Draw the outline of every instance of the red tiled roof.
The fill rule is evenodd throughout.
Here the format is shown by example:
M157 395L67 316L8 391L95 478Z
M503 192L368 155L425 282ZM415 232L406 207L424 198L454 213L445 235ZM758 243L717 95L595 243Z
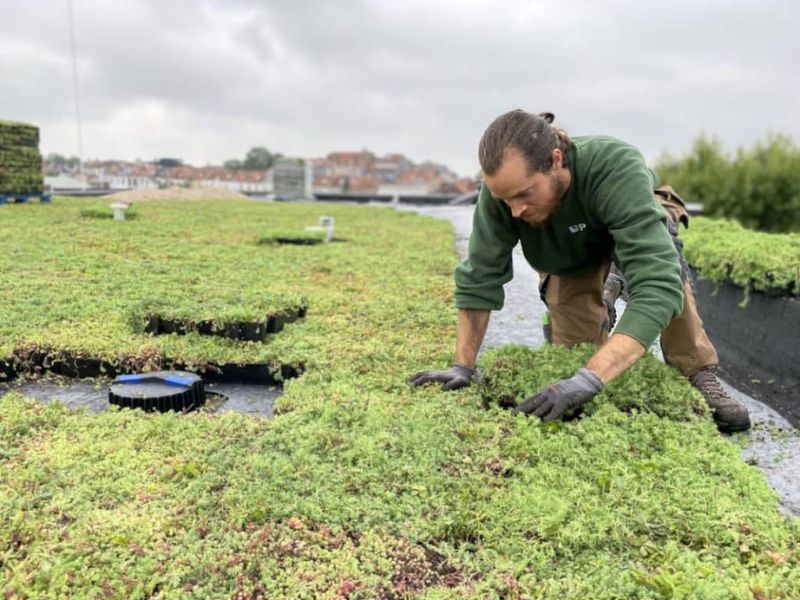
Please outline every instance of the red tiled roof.
M381 160L384 161L396 163L403 162L411 162L405 155L398 153L392 153L384 156Z
M364 151L360 152L333 152L328 155L327 160L335 165L359 166L368 167L375 159L374 154L368 151Z

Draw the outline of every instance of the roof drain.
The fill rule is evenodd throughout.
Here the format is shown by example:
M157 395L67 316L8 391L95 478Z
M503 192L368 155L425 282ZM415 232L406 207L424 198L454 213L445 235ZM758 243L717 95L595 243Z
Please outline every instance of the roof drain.
M334 217L330 216L320 216L320 226L326 233L326 242L332 242L334 235Z
M129 208L129 204L117 202L109 205L113 212L113 219L119 221L125 221L125 211Z
M161 371L143 374L121 375L116 378L109 389L109 403L124 408L141 409L146 412L189 411L205 404L206 396L202 378L196 374L182 371Z
M305 231L314 232L318 232L324 234L324 242L331 242L334 238L334 227L335 221L334 217L328 216L320 216L320 226L311 226L305 227Z

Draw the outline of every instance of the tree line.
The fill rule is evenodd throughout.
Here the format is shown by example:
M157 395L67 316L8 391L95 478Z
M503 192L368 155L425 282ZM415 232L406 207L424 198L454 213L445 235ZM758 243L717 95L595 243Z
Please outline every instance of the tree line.
M739 147L733 154L724 150L717 137L702 135L694 141L690 152L678 158L665 153L657 162L654 169L662 183L669 183L686 201L703 203L703 214L710 217L735 219L747 228L769 232L785 232L800 231L800 149L789 135L769 134L750 148Z
M272 153L265 147L260 146L251 148L247 153L244 159L231 159L227 160L222 164L225 168L237 170L266 170L273 166L276 160L284 156L280 153ZM54 167L61 168L77 169L81 161L78 156L67 157L58 153L49 153L46 158L46 162ZM171 158L163 158L152 161L162 167L175 167L183 165L182 159Z
M227 160L222 164L225 168L237 170L266 170L273 166L276 160L283 155L279 153L273 154L265 147L253 147L247 153L244 160L236 159Z

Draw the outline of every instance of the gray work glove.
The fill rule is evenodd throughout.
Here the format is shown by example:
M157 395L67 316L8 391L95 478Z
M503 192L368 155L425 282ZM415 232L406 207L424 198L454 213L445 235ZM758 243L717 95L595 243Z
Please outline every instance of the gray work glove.
M549 421L560 418L566 412L586 403L603 390L603 384L599 378L588 369L582 367L575 376L561 381L550 386L527 399L513 410L514 415L521 413L539 417L544 421Z
M433 382L439 382L443 384L441 389L448 391L459 389L470 385L473 373L473 369L467 367L456 362L451 368L443 371L426 371L420 372L408 378L408 383L416 386Z
M616 324L617 316L615 304L616 300L622 295L625 289L624 280L617 268L614 265L605 282L602 297L607 310L607 319L604 325L606 331L611 332Z

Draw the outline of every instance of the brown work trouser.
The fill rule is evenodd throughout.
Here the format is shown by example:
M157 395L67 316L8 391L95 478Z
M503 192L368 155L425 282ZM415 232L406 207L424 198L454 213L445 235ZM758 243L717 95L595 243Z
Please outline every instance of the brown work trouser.
M610 257L588 271L577 276L566 277L540 273L540 292L550 314L553 343L568 346L586 342L600 346L608 339L606 328L608 313L602 297L604 282L609 273L611 262ZM661 346L666 362L687 376L704 366L716 366L718 362L716 350L708 338L697 310L690 277L684 272L683 282L684 300L684 310L668 324L661 334ZM669 186L663 186L656 191L655 198L666 211L670 220L669 227L680 253L682 244L677 235L678 222L688 223L688 215L683 202Z

